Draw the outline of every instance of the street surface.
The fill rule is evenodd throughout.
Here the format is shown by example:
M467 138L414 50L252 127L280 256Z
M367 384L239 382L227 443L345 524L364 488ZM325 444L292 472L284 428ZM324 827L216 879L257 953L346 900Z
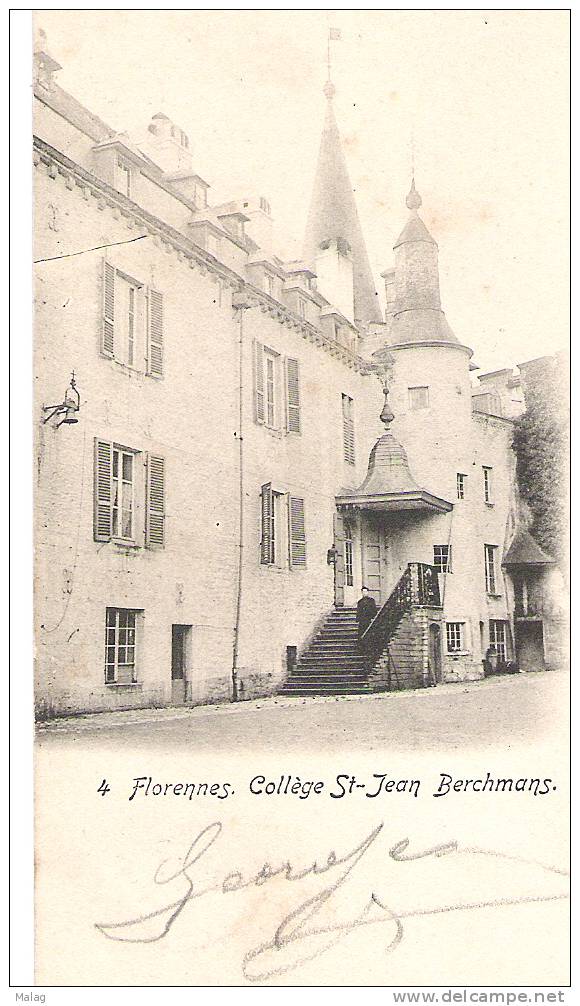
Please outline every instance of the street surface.
M569 676L559 672L541 672L485 679L474 683L441 685L437 688L362 696L303 698L275 697L236 704L183 708L137 710L72 717L41 724L36 733L41 748L101 747L132 750L143 749L232 752L236 751L327 752L390 750L410 751L451 750L472 747L499 749L544 740L555 729L566 730Z

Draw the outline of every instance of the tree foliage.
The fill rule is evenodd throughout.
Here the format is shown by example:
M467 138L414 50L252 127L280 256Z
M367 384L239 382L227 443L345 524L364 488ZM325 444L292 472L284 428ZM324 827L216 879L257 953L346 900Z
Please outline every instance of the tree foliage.
M564 359L558 358L543 358L524 377L526 411L515 423L513 446L517 460L517 476L520 494L528 505L532 515L531 533L543 548L555 558L562 559L566 547L568 527L568 403L567 370Z

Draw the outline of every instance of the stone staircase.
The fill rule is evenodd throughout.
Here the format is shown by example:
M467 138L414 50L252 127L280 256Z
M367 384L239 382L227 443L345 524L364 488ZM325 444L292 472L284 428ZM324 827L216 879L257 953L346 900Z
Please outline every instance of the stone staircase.
M285 695L331 695L364 694L372 691L367 668L367 660L358 647L356 608L335 608L327 617L322 627L303 653L280 691Z
M283 695L342 695L367 694L378 691L421 687L433 683L429 665L428 637L430 621L441 621L442 613L437 574L435 568L425 563L410 563L362 639L358 641L356 607L338 607L329 613L317 634L302 653L280 691Z

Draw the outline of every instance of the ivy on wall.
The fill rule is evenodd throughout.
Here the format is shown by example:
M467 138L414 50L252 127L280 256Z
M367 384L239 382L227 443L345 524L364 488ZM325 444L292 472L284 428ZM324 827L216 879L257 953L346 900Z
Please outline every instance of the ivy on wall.
M560 356L545 358L527 366L523 375L525 392L526 412L515 422L513 445L517 460L517 476L520 494L530 508L532 516L531 533L543 548L555 558L562 559L565 553L568 535L568 496L569 486L568 463L568 396L567 361Z

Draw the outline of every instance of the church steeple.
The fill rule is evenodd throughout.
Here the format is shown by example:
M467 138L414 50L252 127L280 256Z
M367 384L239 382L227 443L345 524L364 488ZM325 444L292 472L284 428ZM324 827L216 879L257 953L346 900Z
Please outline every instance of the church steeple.
M352 261L354 321L362 323L381 321L381 313L346 163L334 110L335 86L329 79L323 88L326 99L326 112L303 249L303 258L316 272L316 260L319 256L321 247L337 246L345 255L345 245L349 250L349 256ZM333 299L327 274L325 278L327 291L319 278L320 291L329 301Z

